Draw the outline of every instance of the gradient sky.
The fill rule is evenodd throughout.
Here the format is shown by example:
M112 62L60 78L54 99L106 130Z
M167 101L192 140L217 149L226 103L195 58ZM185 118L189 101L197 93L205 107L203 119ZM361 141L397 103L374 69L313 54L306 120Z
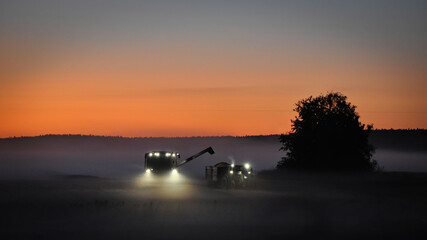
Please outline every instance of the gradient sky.
M49 134L83 134L137 136L243 135L284 133L290 130L294 105L299 99L332 91L338 91L349 97L349 101L356 105L363 123L374 124L374 128L427 128L427 1L363 1L303 1L244 1L240 0L190 1L148 1L42 0L32 1L0 0L0 137Z

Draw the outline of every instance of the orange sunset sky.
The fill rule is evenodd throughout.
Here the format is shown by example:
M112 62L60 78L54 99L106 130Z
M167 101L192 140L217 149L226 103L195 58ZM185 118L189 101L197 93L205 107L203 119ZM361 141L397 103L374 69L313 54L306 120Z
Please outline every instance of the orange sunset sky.
M132 136L196 136L273 134L284 133L290 130L294 104L303 98L333 91L340 91L356 106L363 123L374 124L374 128L427 128L427 3L420 1L194 1L44 1L1 1L0 6L0 137L41 135L46 134L86 134Z

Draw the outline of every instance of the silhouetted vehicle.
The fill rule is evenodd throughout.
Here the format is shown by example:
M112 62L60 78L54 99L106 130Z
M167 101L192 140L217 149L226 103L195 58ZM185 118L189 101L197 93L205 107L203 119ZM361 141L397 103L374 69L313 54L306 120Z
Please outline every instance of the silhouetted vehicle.
M228 189L233 188L244 188L248 187L253 184L254 179L253 178L253 170L249 164L239 165L230 164L225 162L220 162L213 166L206 166L205 171L205 178L207 182L208 186Z
M170 172L177 173L177 168L199 157L207 152L211 154L211 155L215 153L212 147L208 147L200 152L180 162L177 160L180 158L180 154L178 152L160 151L155 151L149 152L145 154L145 172L148 174L154 173L157 174L162 174Z

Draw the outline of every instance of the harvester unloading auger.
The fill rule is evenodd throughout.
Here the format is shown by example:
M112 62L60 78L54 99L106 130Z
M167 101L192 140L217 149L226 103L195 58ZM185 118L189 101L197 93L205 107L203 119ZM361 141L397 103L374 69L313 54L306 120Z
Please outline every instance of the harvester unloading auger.
M211 155L215 153L212 147L208 147L200 152L195 154L180 162L177 160L180 158L180 154L176 152L160 151L155 151L149 152L145 154L145 169L146 173L164 173L171 172L173 173L177 171L177 168L197 158L206 153L210 153Z

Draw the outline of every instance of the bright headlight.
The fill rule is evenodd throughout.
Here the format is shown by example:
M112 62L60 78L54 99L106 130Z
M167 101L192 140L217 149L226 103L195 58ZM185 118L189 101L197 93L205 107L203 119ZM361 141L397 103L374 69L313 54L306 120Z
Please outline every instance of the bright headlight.
M172 170L172 175L177 175L178 173L179 172L175 169Z
M165 155L166 157L170 157L171 155L171 153L166 153Z
M232 170L228 173L233 174L235 172Z
M172 157L176 157L176 154L174 153L173 152Z
M233 162L231 165L231 168L235 168L233 167L235 166Z
M151 172L150 168L149 170L148 168L145 172L148 174L152 173Z
M149 153L149 157L152 157L153 155L153 153Z
M246 163L247 164L244 164L245 169L250 169L250 164Z
M160 155L160 154L161 153L157 152L153 154L157 157L161 156Z

